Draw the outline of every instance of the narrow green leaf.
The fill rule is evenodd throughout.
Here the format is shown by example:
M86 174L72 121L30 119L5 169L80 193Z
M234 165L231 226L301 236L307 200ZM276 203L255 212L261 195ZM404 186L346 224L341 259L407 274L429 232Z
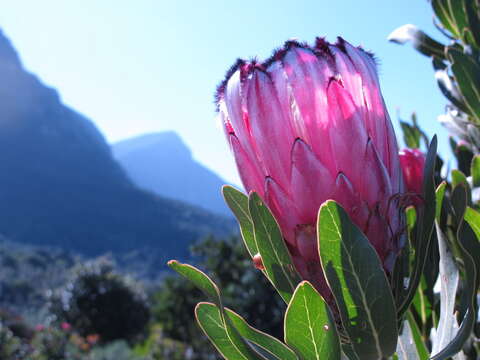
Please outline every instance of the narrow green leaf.
M354 348L360 359L378 359L387 358L395 352L398 334L396 315L393 296L390 290L389 283L377 254L363 233L351 221L348 215L339 204L330 199L321 206L319 214L318 227L319 249L322 267L328 283L339 309L342 322Z
M480 241L480 213L477 211L469 207L468 206L465 212L465 219L468 223L474 232L478 240L479 239ZM480 256L480 253L476 255Z
M473 187L480 187L480 155L477 155L473 157L471 165L471 172Z
M452 186L455 187L461 184L465 185L463 186L468 186L468 182L466 176L460 171L456 169L454 169L451 171L452 181Z
M476 118L476 123L480 124L480 78L478 75L480 72L480 65L475 61L473 57L464 53L453 47L448 47L447 52L448 59L452 63L451 68L453 74L463 98L465 104L469 110L471 116Z
M271 355L270 359L287 360L298 360L298 358L294 352L287 346L277 339L252 327L239 315L233 311L227 308L225 308L226 313L232 324L241 336L245 339L261 348ZM218 319L220 316L218 308L215 304L209 303L200 303L198 306L204 314L213 314L213 317ZM217 321L217 328L219 326ZM226 331L225 327L223 331Z
M477 226L479 215L475 213L473 209L467 208L467 195L466 190L463 186L459 186L453 189L452 198L452 203L459 224L457 232L457 241L464 266L464 282L462 296L462 300L466 302L468 308L463 318L459 328L455 336L447 346L432 358L432 360L446 360L462 350L463 345L470 337L476 321L476 295L479 287L480 249L479 239L473 229Z
M477 48L480 48L480 18L479 14L480 12L480 8L479 10L480 4L476 1L464 1L466 8L467 17L468 21L468 25L472 36L472 40L470 44Z
M405 212L406 216L407 229L411 232L414 228L416 224L417 218L417 214L414 206L408 206Z
M406 24L396 29L389 35L387 39L392 42L400 44L403 44L410 41L415 49L421 53L427 56L434 56L438 58L443 59L445 55L445 49L444 45L440 43L433 39L421 30L415 26L410 24Z
M413 126L413 127L418 134L420 134L420 138L424 141L425 146L428 148L429 144L429 139L425 132L418 126L418 122L416 113L414 112L413 111L411 115L411 119Z
M452 186L454 188L460 185L465 188L465 189L467 193L467 204L471 204L471 200L472 198L471 193L471 189L466 176L460 171L456 169L451 170Z
M420 359L409 323L405 319L402 329L401 333L399 337L397 345L396 354L399 360L418 360Z
M406 225L406 233L403 235L408 241L404 239L405 245L401 250L396 259L391 280L393 294L397 305L402 303L406 295L405 280L408 276L410 269L410 255L413 241L412 240L412 234L416 225L417 218L416 211L414 206L408 206L405 211Z
M434 175L436 158L437 142L436 136L434 136L430 144L425 163L423 185L423 192L424 206L419 209L417 224L414 236L415 258L412 272L405 297L398 309L398 318L401 319L409 307L414 297L421 279L430 249L430 245L433 229L434 221L436 213L436 197L434 183Z
M434 325L434 301L433 286L429 286L424 273L422 276L410 309L410 312L414 312L418 318L418 322L419 330L424 338L427 339L429 338L431 329Z
M457 85L453 80L454 79L450 76L448 67L443 61L436 58L432 58L432 64L435 71L435 76L438 85L441 91L448 100L456 107L460 110L467 113L468 109L465 104Z
M189 280L197 287L205 293L210 299L212 301L221 308L223 307L220 292L218 287L205 273L198 269L188 264L183 264L175 260L171 260L168 262L168 266L175 271Z
M420 146L420 137L421 135L417 128L404 121L400 121L400 125L403 133L404 142L408 148L419 148Z
M397 305L402 303L406 295L405 292L405 280L409 274L410 252L410 244L406 243L404 247L400 252L395 262L392 275L391 282L392 291L394 295L395 303ZM400 324L401 319L397 318Z
M478 288L480 285L480 220L480 213L472 208L468 206L465 211L464 219L469 228L468 231L464 229L468 236L468 238L463 243L463 247L469 251L474 264L476 269L476 278L475 286ZM471 236L472 232L475 236L475 239Z
M252 192L249 197L249 210L254 226L255 241L263 262L267 276L271 282L287 304L289 302L297 285L301 280L293 264L289 253L278 225L275 219L267 207L256 193Z
M242 355L242 359L248 359L255 360L264 358L254 351L244 340L232 326L229 319L225 319L221 295L218 287L206 274L191 265L179 263L178 261L172 260L168 262L168 266L189 280L206 294L221 310L219 314L220 320L230 342ZM218 333L219 329L217 325L211 325L214 330ZM210 326L207 323L202 323L206 326ZM211 341L217 346L214 340Z
M255 241L254 234L253 223L251 219L248 207L248 196L231 186L225 185L222 188L222 193L225 201L234 214L238 222L243 240L248 251L252 258L259 252Z
M317 360L340 360L341 354L339 338L336 329L335 322L327 304L323 298L308 281L302 281L297 287L285 314L285 342L290 346L295 349L302 359Z
M358 356L355 352L352 345L351 344L343 343L341 344L342 352L342 360L347 360L345 359L354 360L360 360Z
M222 319L222 313L217 306L209 303L198 303L195 309L195 313L197 321L202 330L223 357L228 360L239 360L260 359L264 359L263 357L252 355L251 351L246 351L238 346L232 339L226 326Z
M478 34L474 34L479 30L478 8L477 10L476 1L468 0L432 0L433 9L440 20L444 28L448 30L456 39L461 40L466 44L479 47Z
M436 207L435 218L438 223L440 223L441 214L442 210L443 202L444 197L447 183L444 181L437 187L436 192Z
M465 11L464 0L448 0L450 13L456 26L461 41L462 39L464 43L469 43L465 37L465 31L467 27L468 22L467 15ZM470 1L472 0L467 0Z
M447 0L432 0L432 6L436 15L440 20L442 24L450 33L456 37L460 38L460 33L457 27L449 8L450 2Z
M457 321L454 312L456 295L459 281L459 272L447 243L447 238L436 221L436 229L439 248L440 259L439 268L439 279L441 287L440 294L440 317L436 333L432 340L432 354L436 354L446 347L454 337L454 325Z
M422 335L413 316L411 312L407 312L407 320L410 326L412 336L414 340L418 355L420 360L428 360L429 358L429 353L428 349L423 340Z

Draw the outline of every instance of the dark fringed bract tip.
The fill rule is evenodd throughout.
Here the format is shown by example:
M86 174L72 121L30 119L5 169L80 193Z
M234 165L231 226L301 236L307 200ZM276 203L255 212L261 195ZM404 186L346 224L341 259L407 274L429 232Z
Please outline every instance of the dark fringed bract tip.
M218 104L221 99L222 99L228 82L231 77L237 70L242 68L246 64L245 60L238 58L235 62L227 71L224 78L219 84L216 89L216 91L214 97L214 104L215 102L217 109L216 109L218 112Z
M271 56L264 61L260 61L256 58L253 58L248 61L239 58L229 69L226 73L224 80L219 84L215 93L215 102L218 112L218 104L223 98L229 79L238 71L240 71L240 81L243 81L257 70L265 74L270 78L271 76L268 70L270 66L277 62L282 62L289 51L299 48L310 51L317 57L327 61L334 69L336 68L335 53L337 50L342 52L348 56L347 48L351 45L345 40L339 36L334 44L329 43L325 37L316 37L313 46L305 42L300 42L296 39L289 39L280 47L274 50ZM356 47L370 57L374 62L377 67L379 62L372 52L367 51L360 47ZM333 78L329 81L337 81L343 86L342 80L338 78Z

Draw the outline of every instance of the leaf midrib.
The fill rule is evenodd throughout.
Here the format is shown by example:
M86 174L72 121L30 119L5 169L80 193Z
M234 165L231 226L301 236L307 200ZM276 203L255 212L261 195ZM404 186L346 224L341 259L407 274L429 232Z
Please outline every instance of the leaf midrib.
M286 273L283 261L282 262L275 247L272 240L271 233L267 230L266 221L265 223L263 214L260 214L261 220L261 224L265 233L267 237L271 248L276 259L281 266L280 267L292 290L292 292L295 288L295 286L291 281L290 276ZM261 209L255 204L259 213L261 212ZM256 237L256 233L255 235L255 239L258 249L258 243Z
M315 352L315 355L316 359L320 360L320 354L319 354L313 331L310 315L310 312L307 303L305 292L306 291L304 288L303 293L303 299L305 308L307 315L307 317L308 325L311 337Z
M370 310L366 301L365 294L362 289L360 280L357 275L355 271L351 272L354 277L357 284L357 288L358 288L361 295L362 302L364 306L364 309L367 315L370 326L372 330L372 334L375 340L375 346L380 359L383 357L383 352L381 349L376 327L374 325ZM341 233L334 219L334 216L329 206L328 211L332 219L332 223L333 223L338 236L342 239ZM351 256L343 241L340 241L342 248L346 251L348 260L352 269L356 269L353 265Z

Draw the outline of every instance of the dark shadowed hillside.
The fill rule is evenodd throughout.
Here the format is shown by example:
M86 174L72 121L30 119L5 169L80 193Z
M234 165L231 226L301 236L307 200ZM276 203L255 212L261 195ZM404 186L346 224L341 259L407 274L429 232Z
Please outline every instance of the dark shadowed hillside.
M6 37L0 32L0 234L12 240L27 243L55 245L89 255L97 255L106 251L121 252L149 249L149 254L160 254L159 262L171 257L183 257L188 254L187 247L192 241L209 232L223 234L230 232L233 227L230 221L203 210L179 202L158 197L134 187L121 168L112 158L110 149L103 137L90 120L62 104L57 92L41 83L36 77L24 70L14 49Z
M173 132L147 134L115 143L112 147L113 155L123 167L134 183L143 188L154 192L160 195L184 201L218 213L230 216L230 212L224 202L220 192L221 186L226 183L217 175L194 160L190 151L177 134Z

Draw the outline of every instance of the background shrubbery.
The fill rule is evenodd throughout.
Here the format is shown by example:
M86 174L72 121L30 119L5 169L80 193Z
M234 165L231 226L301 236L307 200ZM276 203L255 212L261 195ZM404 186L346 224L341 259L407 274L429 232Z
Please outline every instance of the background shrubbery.
M56 322L68 323L82 336L97 334L102 343L123 339L133 343L141 337L145 330L150 318L150 312L146 296L138 285L134 284L133 280L115 273L112 263L101 259L95 262L91 262L75 269L73 277L58 291L52 297L50 304L50 310L55 316Z
M205 297L188 282L175 274L167 275L159 282L151 282L144 278L118 271L114 261L107 258L101 258L83 263L81 258L51 249L21 246L5 242L0 249L0 263L5 272L0 273L0 359L37 360L92 360L96 359L167 360L206 360L219 358L194 321L193 310L196 303ZM200 267L214 276L222 288L227 306L235 308L254 326L277 336L282 337L282 314L285 309L282 301L262 274L254 268L239 238L233 237L221 240L210 237L193 246L190 251Z

